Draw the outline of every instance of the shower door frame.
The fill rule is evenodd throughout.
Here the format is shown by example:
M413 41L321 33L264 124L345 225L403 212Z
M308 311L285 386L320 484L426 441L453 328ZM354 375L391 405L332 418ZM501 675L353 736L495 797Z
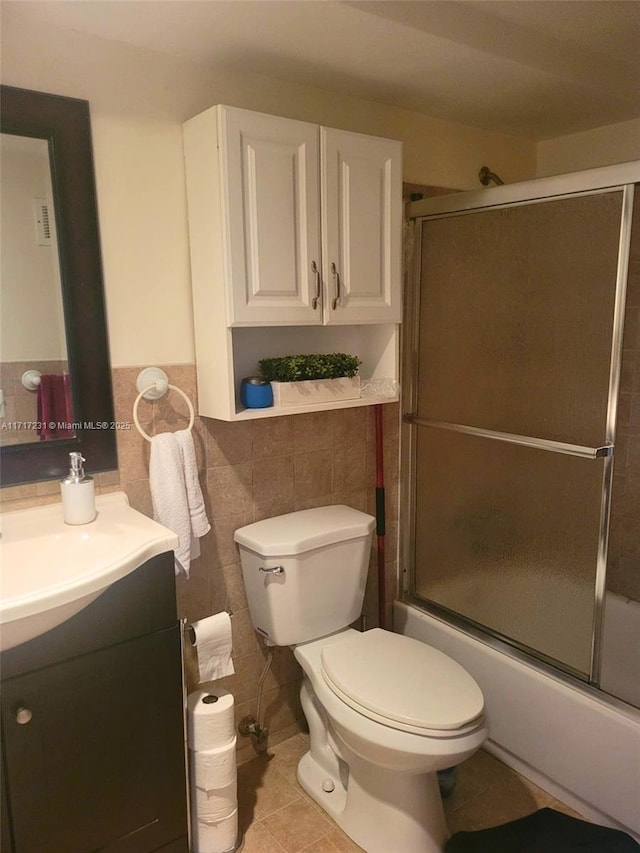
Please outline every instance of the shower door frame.
M640 184L640 160L607 167L520 183L420 200L408 204L407 260L402 362L403 387L402 392L403 410L400 511L402 582L403 600L417 607L496 648L580 685L599 688L602 651L604 598L606 590L607 556L616 423L634 190L634 184ZM534 204L556 199L598 194L618 190L623 192L617 267L607 410L605 444L599 448L588 448L463 426L417 419L417 371L420 325L421 239L423 222L430 219L463 215L484 210ZM416 461L416 435L420 424L441 428L583 457L605 457L601 501L591 642L590 671L587 677L560 662L447 608L414 595L411 590L415 587Z

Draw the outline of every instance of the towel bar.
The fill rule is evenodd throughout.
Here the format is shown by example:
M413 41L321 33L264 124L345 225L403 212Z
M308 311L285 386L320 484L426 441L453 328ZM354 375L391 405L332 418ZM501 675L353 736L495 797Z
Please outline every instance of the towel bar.
M157 400L164 396L170 388L180 394L187 403L190 419L187 429L191 431L195 421L195 415L193 406L187 394L178 387L169 383L167 374L161 368L144 368L137 377L136 386L139 392L133 404L133 419L136 427L140 433L149 443L153 439L143 429L139 421L137 412L139 403L143 397L148 400Z

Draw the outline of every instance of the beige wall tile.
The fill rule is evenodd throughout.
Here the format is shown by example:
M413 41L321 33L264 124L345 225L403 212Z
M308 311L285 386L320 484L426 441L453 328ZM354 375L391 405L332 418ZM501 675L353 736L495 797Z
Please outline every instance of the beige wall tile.
M264 717L265 725L274 732L292 725L297 725L299 730L306 729L306 722L300 706L299 683L287 683L271 691L263 690L263 697Z
M201 540L202 552L202 559L213 569L219 568L239 562L239 552L233 537L236 529L248 525L254 521L254 515L252 509L247 512L219 516L216 512L210 512L209 517L212 527L211 531Z
M133 422L133 406L138 393L136 386L136 379L142 368L138 367L125 367L112 369L112 384L114 400L114 406L117 420ZM153 403L142 397L139 402L137 411L138 419L141 424L151 424L153 420Z
M310 452L298 453L294 455L294 490L296 499L322 495L331 491L332 479L332 454L330 450L319 450Z
M224 609L229 610L234 613L240 610L246 610L248 606L240 564L234 564L217 569L209 569L211 577L211 589L212 593L211 602L212 612L218 612Z
M356 407L358 408L335 410L331 412L332 444L333 448L339 450L347 450L355 444L366 444L368 424L372 416L372 409L368 407Z
M120 474L118 469L114 471L102 472L96 476L97 483L102 487L118 486L120 483Z
M253 466L253 475L254 498L256 510L260 507L271 507L278 505L293 507L294 495L294 470L293 455L255 459Z
M207 489L212 517L218 519L228 516L251 512L253 507L253 463L247 462L238 464L207 469Z
M293 426L294 453L305 453L313 451L327 450L332 447L332 412L317 412L298 415L292 418Z
M126 489L126 493L129 499L130 506L149 517L153 517L153 509L150 488L148 479L132 482L127 484Z
M52 504L59 503L59 497L54 495L46 495L3 502L2 507L3 514L10 512L19 511L25 509Z
M231 620L234 654L240 657L255 653L257 646L257 637L250 616L248 609L245 610L235 611Z
M332 456L332 492L357 491L367 488L368 483L367 456L366 444L352 444L342 448L333 447Z
M22 500L30 498L35 498L37 495L37 484L28 484L24 485L10 486L0 490L0 501L11 501Z
M294 500L294 507L295 511L303 510L321 506L327 506L333 503L331 492L327 494L307 497L299 497L296 493Z
M330 503L334 505L345 505L366 513L369 512L367 494L367 489L361 489L356 491L332 492Z
M253 422L226 422L202 418L206 439L207 467L216 467L239 463L251 460L253 455Z
M271 667L263 685L266 691L276 689L279 685L294 684L296 691L299 687L299 683L302 678L302 668L295 658L292 650L287 647L274 647ZM267 651L263 643L258 643L258 656L259 666L261 673L266 663Z
M254 459L259 459L270 457L287 456L293 453L293 429L294 416L277 417L260 419L253 421L253 451Z
M130 430L118 430L116 434L116 443L117 449L120 481L122 485L141 480L148 479L149 473L150 443L141 436L136 429ZM146 425L148 429L151 425Z
M199 620L215 612L212 607L212 574L209 568L203 560L199 558L191 562L189 579L182 573L176 577L177 610L181 618L186 618L189 623Z
M61 493L60 482L56 480L51 480L49 481L44 481L36 484L36 492L38 496L48 496L52 495L59 499Z
M295 507L295 500L288 499L286 502L277 500L272 503L260 504L255 504L255 521L259 521L264 519L287 514L294 511Z
M29 395L18 395L14 398L15 402L15 414L16 420L23 421L35 421L37 417L37 400L35 395L32 391Z

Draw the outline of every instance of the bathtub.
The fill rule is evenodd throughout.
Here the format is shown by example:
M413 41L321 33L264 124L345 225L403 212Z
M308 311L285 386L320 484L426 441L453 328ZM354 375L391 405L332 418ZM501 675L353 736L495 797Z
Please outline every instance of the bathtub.
M602 657L601 685L603 690L640 708L640 603L612 593L607 593L605 600L604 625ZM637 809L640 811L640 800Z
M472 674L483 690L490 726L490 737L486 745L487 750L529 779L588 818L627 831L640 841L640 711L601 692L557 677L550 668L541 667L482 641L405 602L394 602L394 630L422 641L450 655ZM608 598L604 614L610 631L603 653L603 685L611 691L629 678L625 689L638 690L640 643L633 644L633 631L640 631L640 622L633 624L635 618L640 619L640 606L616 596Z

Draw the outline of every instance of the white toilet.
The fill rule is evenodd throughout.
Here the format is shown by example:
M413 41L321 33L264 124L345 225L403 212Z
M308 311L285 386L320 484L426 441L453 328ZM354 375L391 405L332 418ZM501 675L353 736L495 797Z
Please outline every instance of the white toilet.
M451 658L420 642L379 628L362 633L348 627L361 613L375 519L347 506L325 506L258 521L235 531L251 616L255 629L275 646L292 646L305 674L301 690L302 706L309 725L311 747L298 764L298 779L305 790L366 853L438 853L448 836L435 772L463 761L479 748L488 735L482 693L473 678Z

